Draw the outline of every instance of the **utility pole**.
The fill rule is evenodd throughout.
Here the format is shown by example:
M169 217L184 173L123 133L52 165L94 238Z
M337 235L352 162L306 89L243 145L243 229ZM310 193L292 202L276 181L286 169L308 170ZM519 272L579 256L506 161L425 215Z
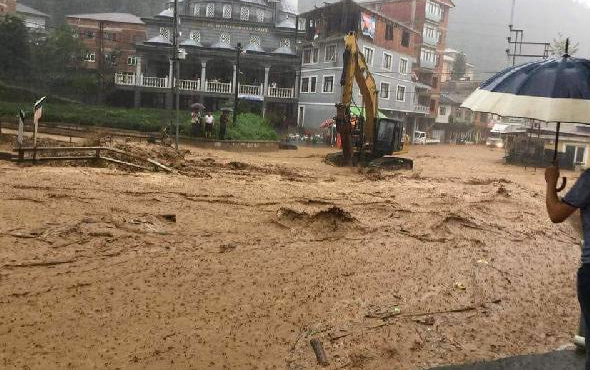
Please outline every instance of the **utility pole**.
M541 58L546 59L549 55L550 43L536 42L524 42L524 30L514 28L514 19L516 3L516 0L512 0L512 4L510 22L509 27L509 31L511 36L507 37L509 47L506 51L507 56L512 58L512 65L515 66L517 57ZM536 47L543 46L544 50L542 54L522 54L523 46L532 46ZM514 50L511 53L512 45L514 46ZM514 41L512 36L514 33Z
M175 122L176 120L175 135L175 147L177 151L179 147L179 100L180 100L178 87L179 71L180 68L179 63L179 32L178 28L179 24L178 11L178 0L174 0L174 15L173 38L173 50L172 63L173 67L172 82L172 86L173 92L175 99L176 113Z
M237 121L237 114L239 98L239 87L240 65L240 58L242 51L242 47L241 43L238 43L237 46L236 72L236 79L234 89L234 103L233 120L233 124L235 128Z
M98 46L97 66L98 78L98 89L99 89L98 93L99 103L102 103L103 99L104 85L104 62L105 64L104 55L104 21L99 21L99 31L97 36Z

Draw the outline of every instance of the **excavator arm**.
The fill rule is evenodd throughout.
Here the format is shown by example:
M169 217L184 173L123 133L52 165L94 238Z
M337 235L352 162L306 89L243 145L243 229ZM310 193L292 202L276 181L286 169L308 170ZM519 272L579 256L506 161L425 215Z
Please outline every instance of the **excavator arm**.
M372 151L374 144L376 133L376 120L378 109L378 100L376 84L374 79L368 68L364 55L359 50L356 33L351 32L344 37L345 45L345 50L343 56L343 70L340 83L342 87L342 98L341 103L337 104L337 112L336 119L337 129L341 136L343 148L343 155L345 162L350 162L353 152L351 137L352 130L350 116L350 105L352 101L353 83L355 80L359 87L365 109L365 120L363 125L362 138L362 151Z

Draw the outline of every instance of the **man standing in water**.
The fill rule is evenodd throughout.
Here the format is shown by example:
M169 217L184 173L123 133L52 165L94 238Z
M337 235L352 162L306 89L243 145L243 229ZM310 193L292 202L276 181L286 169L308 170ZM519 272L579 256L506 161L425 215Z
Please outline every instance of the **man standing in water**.
M546 187L546 206L548 214L552 222L557 223L563 222L571 216L576 210L580 209L583 235L583 243L581 260L581 264L577 273L577 290L578 298L582 313L585 323L590 323L590 169L583 172L579 179L564 197L560 200L558 197L556 188L558 179L560 178L559 170L555 165L546 169L545 173ZM587 348L587 355L585 369L590 370L590 348ZM583 328L586 336L588 332L587 328ZM590 343L586 337L587 347Z

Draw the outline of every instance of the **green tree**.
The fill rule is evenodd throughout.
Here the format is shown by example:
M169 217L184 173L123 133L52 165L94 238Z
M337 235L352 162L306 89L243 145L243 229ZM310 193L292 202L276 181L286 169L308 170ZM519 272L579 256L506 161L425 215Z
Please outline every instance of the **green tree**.
M27 29L20 18L9 16L0 19L0 75L11 78L18 77L23 77L27 72L29 64L29 46Z
M553 41L550 47L550 52L552 56L563 56L566 52L566 45L567 39L560 32L557 37ZM569 46L567 53L570 55L573 55L577 52L579 47L579 43L573 43L570 39Z
M465 54L462 52L457 55L453 64L453 69L451 75L452 80L459 80L465 76L466 71L467 67L467 63Z

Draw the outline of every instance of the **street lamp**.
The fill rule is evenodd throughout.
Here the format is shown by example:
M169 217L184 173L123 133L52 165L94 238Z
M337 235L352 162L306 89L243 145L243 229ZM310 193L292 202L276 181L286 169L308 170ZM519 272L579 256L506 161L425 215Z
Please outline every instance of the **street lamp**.
M234 98L233 121L233 125L236 126L237 118L238 102L239 90L239 86L240 64L240 56L242 52L242 44L238 42L237 47L236 70L235 82L234 91Z

